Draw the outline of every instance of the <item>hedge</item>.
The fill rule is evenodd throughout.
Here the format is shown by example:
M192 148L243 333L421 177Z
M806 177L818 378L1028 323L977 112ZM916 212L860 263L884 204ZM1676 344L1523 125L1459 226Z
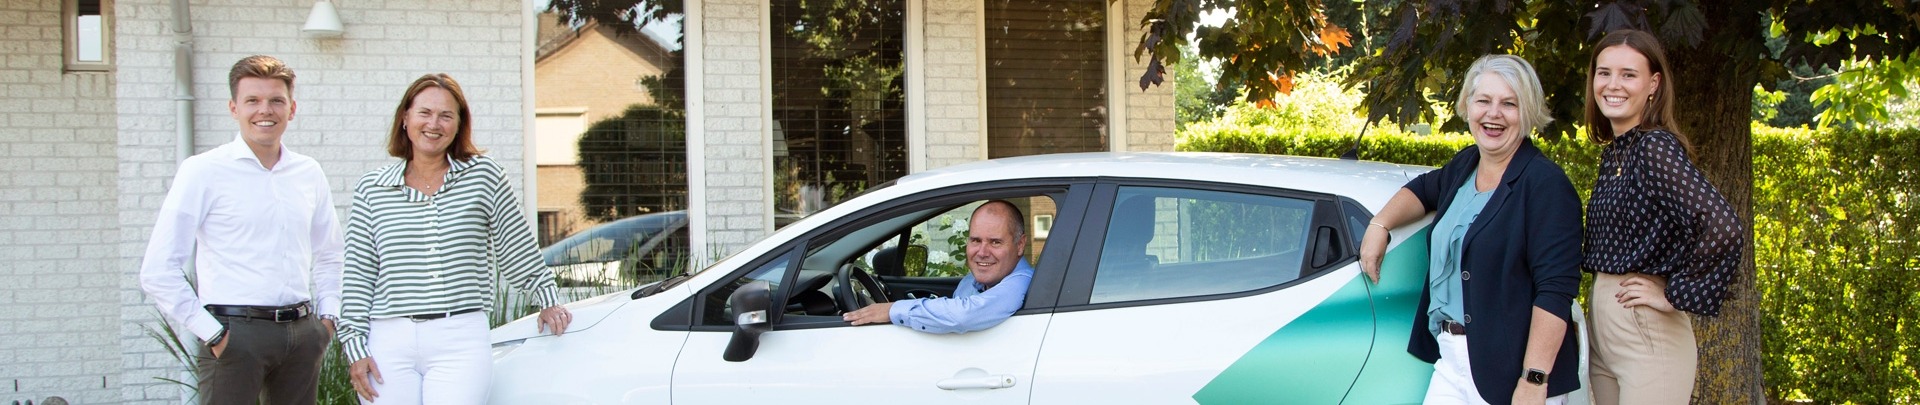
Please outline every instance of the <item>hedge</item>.
M1829 403L1891 404L1920 402L1920 278L1920 130L1871 131L1777 129L1756 125L1753 137L1753 204L1754 256L1761 299L1765 388L1771 398ZM1189 125L1179 133L1178 150L1258 153L1334 157L1352 148L1360 126L1342 122L1321 128L1236 110L1219 120ZM1376 126L1360 139L1362 159L1432 166L1440 165L1473 140L1465 134L1418 135ZM1560 140L1535 140L1537 146L1565 169L1584 200L1591 187L1600 147L1577 138Z

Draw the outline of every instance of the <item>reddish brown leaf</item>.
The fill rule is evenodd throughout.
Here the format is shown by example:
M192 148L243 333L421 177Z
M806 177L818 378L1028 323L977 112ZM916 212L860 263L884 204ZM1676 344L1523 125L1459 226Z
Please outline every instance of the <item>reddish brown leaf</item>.
M1329 25L1318 31L1319 44L1308 50L1315 52L1318 55L1324 56L1339 52L1343 48L1351 47L1350 37L1350 33L1343 28L1336 26Z
M1294 86L1294 78L1292 72L1270 72L1268 79L1279 94L1290 94Z

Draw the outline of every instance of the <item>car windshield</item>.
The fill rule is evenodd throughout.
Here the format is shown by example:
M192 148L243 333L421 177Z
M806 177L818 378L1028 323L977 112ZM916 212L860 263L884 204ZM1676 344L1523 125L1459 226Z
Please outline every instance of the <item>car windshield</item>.
M654 214L624 219L601 225L576 234L557 242L543 250L543 256L549 266L612 261L623 258L629 249L672 227L685 219L684 215L669 213L675 215Z

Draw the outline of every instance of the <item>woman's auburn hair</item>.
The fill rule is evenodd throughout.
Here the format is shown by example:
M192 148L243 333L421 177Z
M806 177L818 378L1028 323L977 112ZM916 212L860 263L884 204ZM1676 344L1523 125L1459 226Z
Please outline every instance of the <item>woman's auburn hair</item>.
M458 129L448 153L452 159L465 161L484 152L476 147L472 141L471 109L462 89L458 82L445 73L429 73L415 80L405 92L395 110L389 135L388 152L391 156L403 159L411 159L413 146L407 135L407 113L412 108L414 99L427 88L440 88L448 91L457 105L458 115Z

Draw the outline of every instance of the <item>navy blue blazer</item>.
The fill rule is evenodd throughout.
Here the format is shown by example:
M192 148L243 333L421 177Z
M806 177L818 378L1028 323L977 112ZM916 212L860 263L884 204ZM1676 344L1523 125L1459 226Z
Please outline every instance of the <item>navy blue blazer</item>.
M1497 189L1465 235L1461 269L1471 372L1480 395L1491 404L1508 404L1525 368L1523 364L1533 307L1539 307L1566 321L1568 326L1548 379L1549 397L1579 389L1577 332L1572 322L1571 303L1579 290L1582 234L1582 208L1576 192L1562 169L1543 155L1528 138L1518 148L1503 175ZM1476 146L1469 146L1440 168L1418 176L1405 185L1429 212L1445 213L1458 189L1471 179L1481 158ZM1424 282L1408 352L1429 364L1440 358L1436 340L1427 327L1429 296Z

